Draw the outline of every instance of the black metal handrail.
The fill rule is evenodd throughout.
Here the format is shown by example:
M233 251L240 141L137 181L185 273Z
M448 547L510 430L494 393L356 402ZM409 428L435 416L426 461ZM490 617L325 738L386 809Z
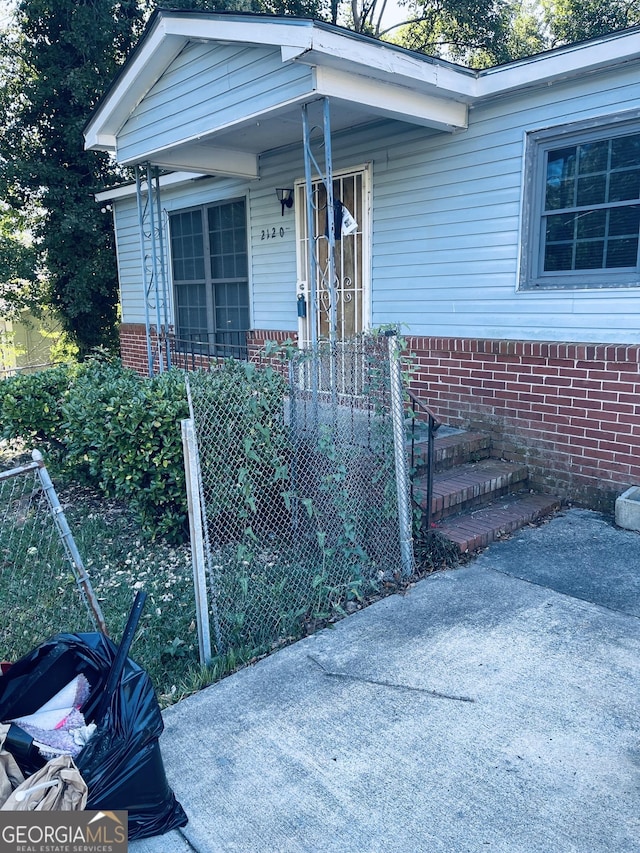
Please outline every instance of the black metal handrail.
M415 438L416 422L425 413L428 427L427 432L427 481L426 512L422 513L421 526L423 532L427 532L431 529L433 484L433 479L435 464L435 455L434 444L435 434L442 424L433 411L409 389L408 394L412 409L411 424L411 470L413 474L415 466ZM414 496L413 476L411 482L411 498L412 504L417 505Z

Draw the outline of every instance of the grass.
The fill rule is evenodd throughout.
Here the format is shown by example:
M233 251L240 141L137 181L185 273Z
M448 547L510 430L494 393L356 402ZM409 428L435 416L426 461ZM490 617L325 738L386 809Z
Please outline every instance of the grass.
M145 590L147 598L131 650L131 657L147 670L156 688L161 704L165 705L184 695L184 681L193 682L200 673L190 552L188 546L171 546L161 540L149 541L144 539L126 507L118 503L101 499L89 490L68 486L59 490L61 502L103 613L110 636L118 643L137 590Z

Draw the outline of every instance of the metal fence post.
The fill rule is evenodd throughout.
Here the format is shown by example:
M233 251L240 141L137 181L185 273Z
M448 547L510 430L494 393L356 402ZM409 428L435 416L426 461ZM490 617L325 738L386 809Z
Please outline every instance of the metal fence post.
M75 542L51 480L43 460L42 454L35 449L32 453L32 458L38 467L37 472L41 487L49 506L64 549L73 571L77 583L83 594L91 617L98 631L106 635L108 634L104 616L89 580L85 567Z
M410 499L410 487L405 444L403 388L399 348L398 350L397 334L393 329L385 333L388 339L392 422L393 426L394 449L399 529L402 570L404 575L411 575L414 567L412 528L412 517Z
M198 471L197 450L194 423L192 419L185 419L180 422L183 446L191 546L200 661L204 665L209 665L212 657L206 576L206 570Z

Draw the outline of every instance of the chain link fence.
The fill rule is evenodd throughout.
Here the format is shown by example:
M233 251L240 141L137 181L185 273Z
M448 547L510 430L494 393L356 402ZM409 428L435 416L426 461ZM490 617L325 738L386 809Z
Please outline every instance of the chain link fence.
M19 658L56 633L100 630L106 632L103 615L94 594L48 473L39 454L34 450L34 461L19 467L0 472L0 601L3 607L3 618L0 627L0 657Z
M259 364L229 361L210 371L196 371L187 375L191 418L195 428L195 441L185 440L194 561L203 563L202 583L195 589L202 615L201 653L206 660L210 641L218 654L233 649L265 651L348 611L379 588L386 578L411 572L412 561L408 482L404 450L404 418L399 369L393 342L381 334L319 347L317 352L263 353Z

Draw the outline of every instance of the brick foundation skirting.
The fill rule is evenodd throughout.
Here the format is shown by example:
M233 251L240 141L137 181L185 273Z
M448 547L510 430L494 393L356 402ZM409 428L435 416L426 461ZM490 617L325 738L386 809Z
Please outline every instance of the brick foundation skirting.
M144 324L120 324L120 351L122 363L126 366L134 369L142 375L149 375L149 358L146 337L146 329ZM277 331L259 331L251 330L246 337L246 354L249 360L255 360L268 342L275 342L279 344L292 343L297 343L297 334L293 332ZM176 363L181 366L187 364L191 367L209 366L209 358L190 355L177 358ZM154 326L151 330L151 346L154 372L157 372L159 363L159 346Z
M415 370L412 380L413 391L448 425L491 432L493 456L526 463L533 484L595 509L612 512L615 497L631 484L640 484L640 346L470 339L410 337L406 343L415 356Z
M149 363L146 336L146 329L144 324L124 324L120 325L120 354L123 365L134 369L142 375L149 375ZM157 342L154 329L152 332L152 350L156 350ZM157 363L157 356L154 360L154 370Z
M406 344L413 357L412 389L447 425L489 432L492 439L492 456L527 463L532 484L594 509L611 512L615 498L630 485L640 484L640 345L585 344L481 339L409 337ZM122 324L121 331L122 362L146 375L148 371L147 351L144 325ZM281 331L252 331L246 336L249 358L255 357L266 341L296 341L295 333Z

